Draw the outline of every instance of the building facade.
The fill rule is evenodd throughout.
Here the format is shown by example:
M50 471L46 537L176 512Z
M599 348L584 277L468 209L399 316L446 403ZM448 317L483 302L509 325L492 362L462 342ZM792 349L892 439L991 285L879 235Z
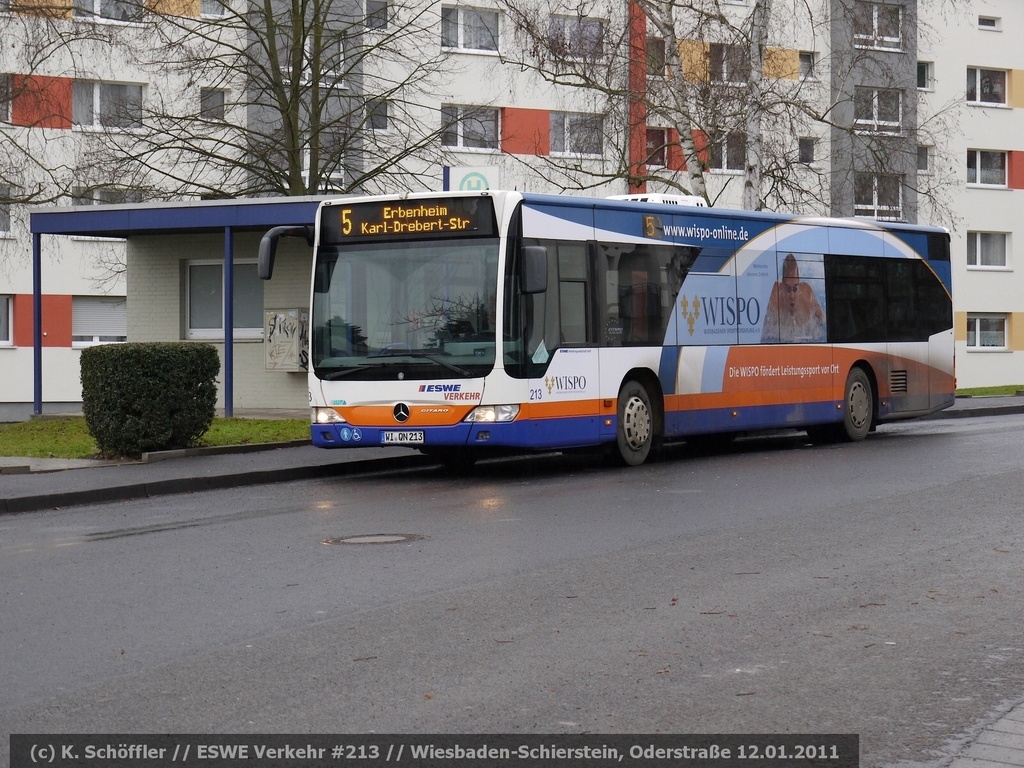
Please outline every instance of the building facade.
M1024 15L1011 0L995 0L984 5L855 0L771 4L770 17L756 0L714 0L718 23L676 17L666 26L667 5L593 2L584 7L506 0L428 3L373 0L333 5L316 28L336 35L320 50L298 38L276 54L280 74L304 107L294 127L270 109L274 82L247 83L236 67L219 78L209 68L188 72L131 58L122 42L132 34L163 44L189 28L182 18L229 28L201 41L215 47L245 38L247 52L258 46L260 30L226 26L230 3L71 3L40 19L10 0L0 7L0 22L28 53L43 27L67 38L61 54L34 64L31 56L2 53L3 142L39 159L6 168L0 224L0 353L9 362L0 397L8 415L31 402L31 251L24 197L42 205L218 197L238 189L246 194L368 192L438 189L457 178L496 187L602 196L635 192L703 192L715 206L789 209L814 215L863 215L947 226L952 233L958 383L962 387L1024 383L1024 276L1015 271L1016 207L1023 184L1024 68L1013 42ZM113 340L201 339L224 343L216 313L222 312L223 254L218 244L191 240L185 250L159 240L131 244L77 237L44 247L45 369L76 374L46 376L45 402L73 406L79 397L76 346ZM240 354L238 380L262 374L262 310L304 306L307 288L297 279L286 288L258 282L251 257L238 255L236 298L244 308L235 338L253 352ZM239 406L267 407L287 390L301 408L301 386L254 386ZM149 148L144 165L107 162L126 141ZM192 125L189 133L155 121L158 115ZM206 168L195 160L212 146L221 154ZM265 161L241 172L246 152ZM162 34L156 9L174 20ZM296 184L293 161L283 147L301 159Z
M921 43L918 66L918 89L933 114L943 114L947 129L945 146L921 158L929 174L952 174L952 208L936 222L951 228L958 384L962 387L1024 384L1024 274L1013 246L1024 242L1024 225L1019 214L1024 200L1024 57L1016 38L1024 28L1024 8L1008 0L988 3L969 3L953 16L929 7L930 33Z

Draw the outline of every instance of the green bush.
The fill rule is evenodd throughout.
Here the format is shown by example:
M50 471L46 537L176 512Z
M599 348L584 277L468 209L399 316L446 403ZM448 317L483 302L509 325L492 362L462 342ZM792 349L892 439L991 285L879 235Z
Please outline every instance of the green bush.
M139 456L142 452L185 448L195 444L209 428L214 418L217 393L216 377L220 369L219 356L211 344L178 343L136 343L101 345L84 349L81 358L83 410L88 430L104 455Z

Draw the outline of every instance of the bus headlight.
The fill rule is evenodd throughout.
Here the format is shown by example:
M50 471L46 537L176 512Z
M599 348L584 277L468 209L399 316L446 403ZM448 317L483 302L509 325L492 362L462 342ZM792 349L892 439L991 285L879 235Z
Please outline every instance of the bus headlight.
M311 408L311 422L314 424L325 424L346 423L345 419L340 416L334 408L318 407Z
M511 405L479 406L469 413L464 420L465 422L484 423L509 422L513 420L517 417L519 410L519 404Z

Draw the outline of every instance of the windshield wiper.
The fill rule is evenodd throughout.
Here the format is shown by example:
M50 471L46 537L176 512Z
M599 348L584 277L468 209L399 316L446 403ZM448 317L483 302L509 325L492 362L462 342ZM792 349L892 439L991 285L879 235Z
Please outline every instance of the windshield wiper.
M387 363L372 363L352 366L344 369L335 370L320 377L324 380L335 380L346 377L354 373L363 372L370 370L388 367Z
M424 351L406 351L398 354L401 355L425 359L467 378L475 376L473 372L455 365Z
M464 377L469 378L475 376L473 372L448 362L434 355L422 351L404 350L402 351L388 351L384 354L376 354L372 357L381 357L396 358L409 357L423 359L433 363ZM378 362L366 364L360 364L343 369L333 371L320 377L325 380L337 380L353 374L383 368L391 368L402 363L399 359L389 362Z

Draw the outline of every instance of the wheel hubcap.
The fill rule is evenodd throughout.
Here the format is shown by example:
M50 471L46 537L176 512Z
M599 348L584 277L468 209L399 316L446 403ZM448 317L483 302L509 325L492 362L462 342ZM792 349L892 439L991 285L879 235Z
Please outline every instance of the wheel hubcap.
M651 434L651 415L648 406L641 398L633 396L629 399L625 406L623 414L623 432L627 445L634 450L638 450L646 444Z
M851 388L848 405L851 422L858 429L862 428L867 424L870 417L870 403L867 390L861 382L855 382Z

